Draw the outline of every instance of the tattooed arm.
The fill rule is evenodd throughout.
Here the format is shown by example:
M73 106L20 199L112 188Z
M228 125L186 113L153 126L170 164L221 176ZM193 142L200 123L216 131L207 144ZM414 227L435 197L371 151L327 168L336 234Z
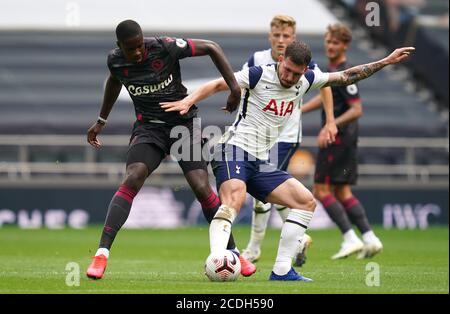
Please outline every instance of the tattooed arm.
M377 72L386 66L398 63L405 59L416 49L412 47L406 47L397 49L391 54L385 58L379 61L367 64L356 66L340 72L329 73L329 82L324 86L350 85L367 78L373 74Z

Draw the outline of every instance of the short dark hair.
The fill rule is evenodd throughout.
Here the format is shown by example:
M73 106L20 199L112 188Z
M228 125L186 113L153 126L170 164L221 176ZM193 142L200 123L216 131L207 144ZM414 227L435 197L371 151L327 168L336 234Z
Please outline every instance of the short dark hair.
M118 42L122 42L128 39L142 34L142 32L141 28L139 24L133 20L124 20L117 25L116 30L116 35Z
M311 61L311 51L308 45L303 42L299 41L295 41L290 44L287 47L285 51L284 57L289 59L293 62L298 65L308 65Z

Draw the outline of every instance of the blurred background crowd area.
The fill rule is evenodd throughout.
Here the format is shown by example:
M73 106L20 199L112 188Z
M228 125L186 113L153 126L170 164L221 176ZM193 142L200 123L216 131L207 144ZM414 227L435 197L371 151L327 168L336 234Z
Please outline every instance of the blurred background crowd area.
M165 3L150 1L107 1L19 1L3 0L0 4L0 183L4 185L86 182L115 186L123 174L129 136L135 117L131 101L124 89L110 116L108 125L101 137L105 145L101 150L94 150L85 142L85 132L98 116L103 94L103 86L107 75L106 56L115 46L114 28L122 19L133 18L142 25L146 36L169 36L210 39L220 44L234 69L238 71L254 51L270 48L267 38L271 18L276 14L288 14L296 18L298 38L308 43L313 51L313 59L324 69L327 63L323 47L323 36L328 25L338 21L351 26L354 37L349 54L349 62L356 65L382 58L397 46L416 46L416 52L407 63L380 72L359 85L365 115L360 120L360 176L362 184L408 184L418 186L448 186L448 1L440 0L370 0L234 1L214 3L196 0ZM320 111L303 116L303 143L292 160L289 170L307 183L311 183L317 149L315 139L320 127ZM181 63L183 80L190 90L219 75L210 58L185 58ZM225 94L220 94L199 104L203 127L216 125L224 129L233 122L235 116L225 114L220 110L225 100ZM185 184L177 164L169 157L157 171L150 185ZM312 92L305 101L316 94Z

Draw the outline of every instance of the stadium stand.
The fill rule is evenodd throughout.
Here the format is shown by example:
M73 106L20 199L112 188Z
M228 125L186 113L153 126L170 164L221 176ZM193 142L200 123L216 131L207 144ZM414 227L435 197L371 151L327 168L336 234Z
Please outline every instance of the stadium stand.
M448 91L448 71L442 71L448 68L449 46L448 40L449 24L449 2L437 0L411 0L395 1L373 0L341 0L337 1L323 0L333 11L340 7L345 9L341 17L348 16L361 27L365 28L370 35L371 42L375 44L380 43L387 47L394 48L404 45L411 45L417 48L415 55L411 58L410 63L416 80L433 91L435 100L440 109L445 111L448 117L449 96ZM380 25L373 27L368 27L366 19L371 7L367 4L377 4L379 9L379 19Z
M25 32L1 31L0 36L0 135L77 135L81 144L85 139L85 132L98 115L103 92L103 84L107 74L106 57L110 49L114 48L115 39L113 32ZM360 122L361 137L387 137L414 138L444 138L448 136L448 125L437 112L430 110L426 99L421 99L414 89L408 88L408 76L401 67L381 72L359 84L364 107L364 115ZM134 119L133 105L125 98L121 98L113 109L104 135L124 135L121 146L107 147L93 153L83 146L17 147L3 143L0 153L0 162L6 162L16 160L36 162L79 162L120 163L124 161L127 141ZM224 49L234 69L238 71L253 51L264 49L268 46L266 35L208 34L207 38L218 42ZM208 58L193 58L182 62L183 78L187 86L220 76ZM222 128L232 123L233 117L220 111L225 95L218 95L200 104L200 114L203 126L217 125ZM403 164L411 162L403 148L403 153L397 154L395 147L361 149L361 164ZM425 165L448 164L448 147L441 146L438 153L431 153L427 147L414 149L414 157L418 152L417 161ZM354 64L364 63L379 58L363 41L355 40L350 53L350 62ZM300 38L311 46L314 58L322 68L326 68L322 36L304 35ZM319 130L320 113L316 112L303 117L303 136L315 136ZM182 37L189 36L185 34L170 34ZM197 34L188 34L195 39Z
M2 112L0 119L0 134L83 134L97 116L102 96L102 87L107 73L106 56L109 50L114 47L113 34L101 33L25 33L4 32L0 34L0 104ZM439 115L427 109L426 103L420 100L414 92L407 91L402 77L396 78L395 71L386 70L361 83L361 92L364 104L365 115L362 121L361 136L406 136L427 137L446 135L446 123L440 120ZM210 39L219 42L225 50L233 66L237 71L252 51L268 46L265 36L237 36L211 35ZM129 134L134 117L131 103L120 101L113 110L107 130L108 134ZM218 74L206 58L201 60L182 61L184 80L217 78ZM201 104L201 115L205 123L224 126L231 121L218 111L223 97L218 97L206 104ZM311 47L316 61L325 69L321 37L302 36ZM351 50L350 59L351 63L356 64L367 62L373 59L355 42ZM304 122L304 134L313 134L317 129L318 115L312 118L308 116Z

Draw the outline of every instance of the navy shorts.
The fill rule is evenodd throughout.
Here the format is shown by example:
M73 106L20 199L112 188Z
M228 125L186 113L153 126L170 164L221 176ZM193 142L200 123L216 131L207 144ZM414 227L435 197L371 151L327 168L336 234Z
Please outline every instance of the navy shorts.
M216 179L217 189L219 190L222 183L231 179L239 179L246 183L248 193L257 199L265 203L267 197L273 190L292 177L291 175L284 171L280 170L273 164L271 164L267 161L260 160L238 147L233 145L227 145L219 144L215 149L214 157L211 163Z
M290 160L295 153L299 146L299 143L279 142L277 142L272 148L270 153L271 159L274 163L273 159L272 154L277 153L277 167L278 169L283 171L287 171L287 170Z

